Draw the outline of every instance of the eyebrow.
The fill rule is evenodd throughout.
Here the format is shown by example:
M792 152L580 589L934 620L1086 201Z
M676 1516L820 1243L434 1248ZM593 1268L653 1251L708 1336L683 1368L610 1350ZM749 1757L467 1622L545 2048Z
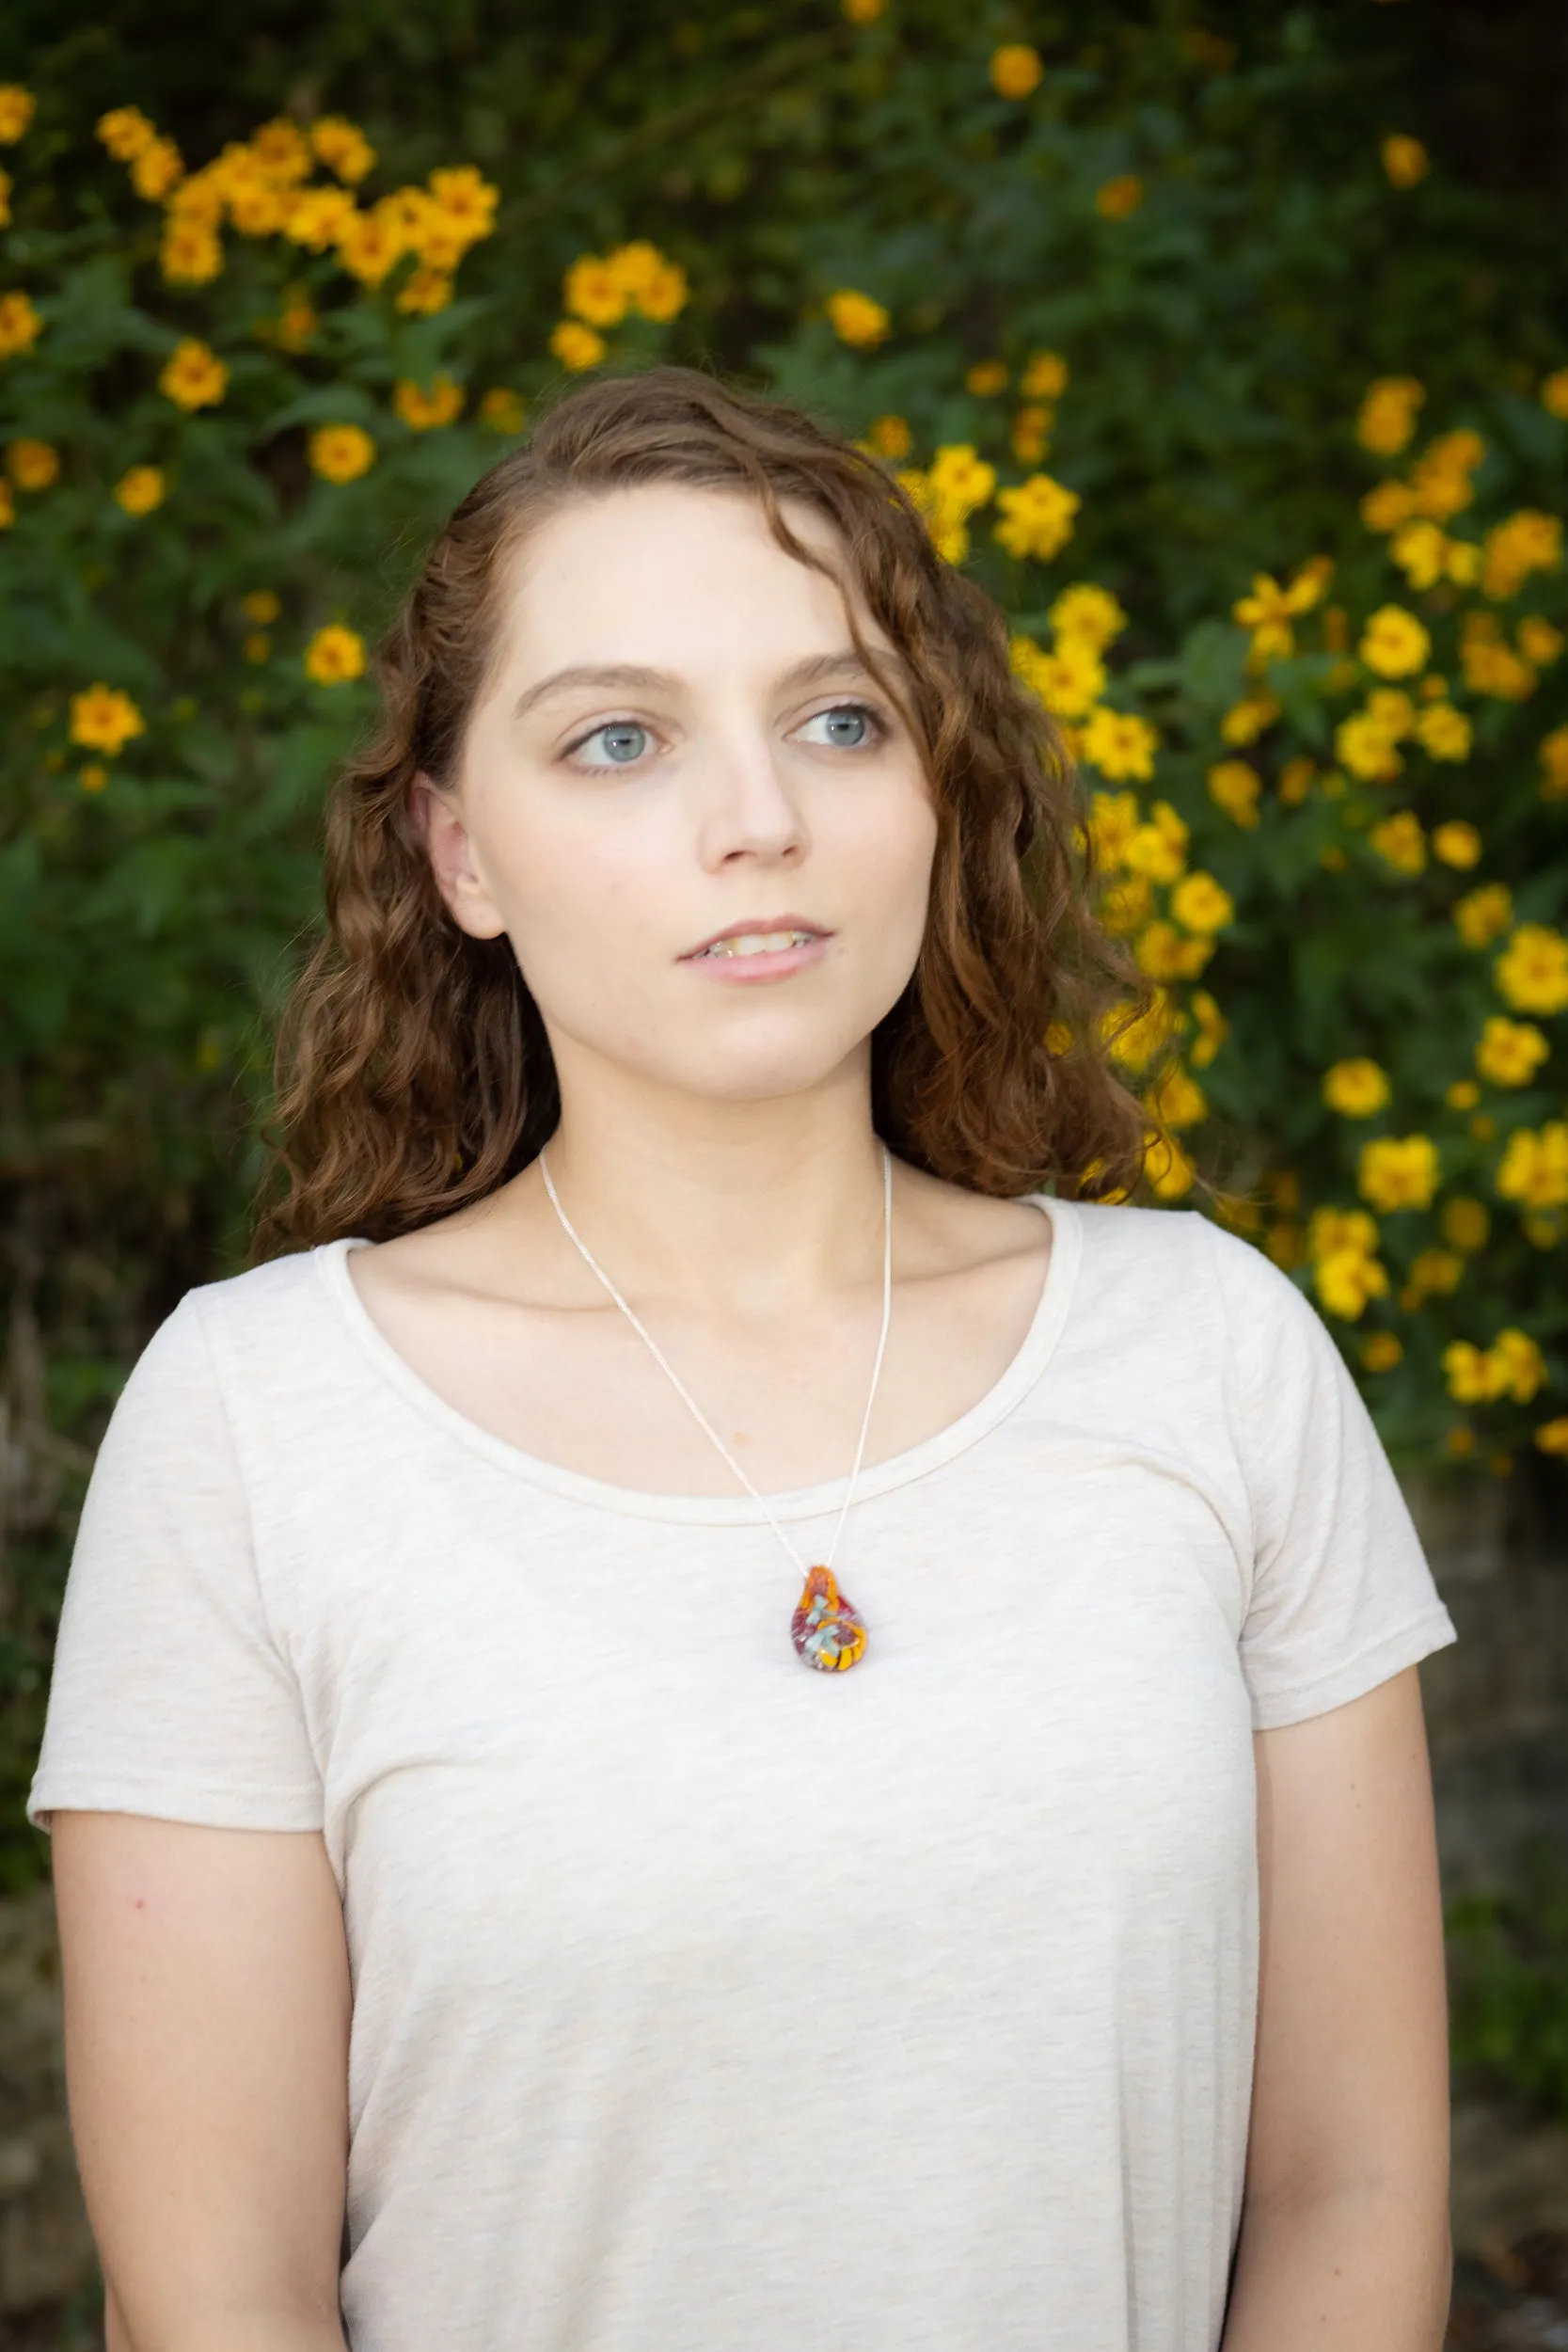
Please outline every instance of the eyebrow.
M514 707L513 718L519 719L541 701L564 691L591 687L648 691L678 691L684 683L674 673L642 665L624 664L577 665L559 670L523 691ZM872 676L865 662L851 649L807 658L783 673L776 684L781 690L797 690L832 679Z

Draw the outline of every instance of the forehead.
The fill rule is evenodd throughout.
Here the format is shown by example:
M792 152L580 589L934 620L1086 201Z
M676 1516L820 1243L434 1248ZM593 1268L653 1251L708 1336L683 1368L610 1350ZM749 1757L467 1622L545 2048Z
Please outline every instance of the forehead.
M534 674L575 663L614 660L691 672L713 663L777 666L804 653L847 645L846 592L832 580L790 557L773 538L759 502L743 493L655 483L573 501L543 523L515 556L504 606L502 664ZM867 642L891 652L853 588L842 542L827 518L798 501L784 502L789 526L843 578Z

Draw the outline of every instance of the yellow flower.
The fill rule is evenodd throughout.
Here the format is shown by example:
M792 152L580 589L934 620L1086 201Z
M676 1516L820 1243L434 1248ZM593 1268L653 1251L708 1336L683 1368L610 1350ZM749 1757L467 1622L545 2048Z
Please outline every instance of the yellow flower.
M606 344L597 331L575 320L567 319L558 323L549 339L549 347L553 355L571 372L583 372L597 365L605 358Z
M1157 988L1148 1008L1128 1020L1129 1006L1116 1008L1104 1017L1102 1031L1112 1057L1123 1068L1137 1075L1166 1049L1178 1028L1178 1017L1165 991Z
M58 478L60 468L59 453L50 444L40 439L21 438L8 444L6 451L6 469L18 487L24 490L37 492L48 487Z
M241 608L246 618L261 628L268 627L278 618L281 610L280 600L272 590L255 590L246 593L241 599Z
M1441 1249L1428 1249L1418 1253L1412 1265L1410 1288L1422 1299L1433 1295L1449 1295L1456 1291L1464 1276L1465 1266L1463 1258L1454 1252Z
M1307 1253L1314 1260L1342 1249L1352 1249L1365 1256L1376 1251L1380 1238L1378 1227L1372 1217L1363 1209L1343 1210L1326 1205L1313 1211L1307 1235Z
M1208 1117L1208 1104L1201 1089L1186 1071L1177 1065L1164 1073L1145 1099L1145 1106L1159 1125L1174 1131L1200 1123Z
M1213 1060L1228 1033L1228 1025L1214 998L1205 991L1197 991L1190 998L1190 1011L1197 1026L1197 1034L1191 1048L1189 1057L1196 1068L1207 1068Z
M1027 637L1018 636L1011 641L1010 653L1013 671L1055 717L1082 719L1094 707L1106 683L1106 674L1095 649L1087 641L1069 637L1051 652L1044 652Z
M131 163L156 140L156 128L140 110L133 105L109 110L97 120L96 135L112 157L121 163Z
M927 476L927 489L935 511L942 516L960 519L989 501L995 486L996 473L994 467L980 459L972 444L939 446Z
M117 502L127 515L136 517L148 514L161 504L166 495L166 478L161 469L150 465L137 465L128 469L116 485L113 494Z
M223 244L212 229L198 220L184 219L171 215L167 220L160 244L160 265L165 280L172 284L200 284L209 282L220 275L224 266Z
M1126 937L1135 932L1148 923L1153 913L1152 889L1147 878L1133 873L1111 884L1100 894L1097 910L1101 928L1114 937Z
M1360 780L1376 782L1391 780L1402 771L1403 762L1389 730L1370 709L1354 714L1338 723L1335 736L1335 754L1339 762Z
M0 85L0 144L13 144L22 137L33 117L36 103L30 92L18 85Z
M1049 609L1047 617L1062 650L1069 642L1084 644L1099 652L1115 640L1128 627L1128 616L1114 595L1091 583L1077 583L1061 592Z
M1423 1134L1400 1138L1384 1136L1362 1145L1358 1166L1358 1189L1372 1207L1386 1213L1406 1208L1428 1208L1436 1190L1440 1168L1437 1147Z
M96 793L103 789L109 780L109 771L99 762L85 763L79 772L78 781L82 789L90 793Z
M357 127L341 117L329 116L317 119L309 127L309 139L317 158L341 180L355 185L374 167L375 152Z
M1453 909L1453 920L1463 942L1468 948L1482 949L1510 927L1513 921L1513 899L1508 887L1500 882L1481 885L1457 901Z
M866 294L850 289L840 289L829 296L825 307L832 327L843 342L854 348L873 349L886 338L891 325L890 313L884 307Z
M610 264L599 256L585 253L574 262L563 279L562 303L567 312L595 327L612 326L623 320L629 306L629 292Z
M1416 518L1402 525L1396 532L1388 549L1393 560L1404 573L1410 585L1418 592L1429 590L1446 576L1450 542L1438 525L1429 519Z
M1363 497L1358 505L1362 519L1368 531L1377 533L1391 532L1404 522L1416 510L1416 494L1406 484L1390 480L1376 485Z
M324 252L340 242L349 223L360 220L352 197L342 188L319 186L299 190L288 204L281 224L288 240L308 250Z
M1413 732L1432 758L1456 762L1463 761L1470 752L1473 732L1469 718L1446 700L1430 702L1417 716Z
M246 635L243 642L242 650L244 657L248 663L259 664L267 660L272 650L272 641L265 632L256 631Z
M1408 877L1417 876L1424 870L1426 863L1426 839L1418 819L1411 810L1402 810L1392 815L1370 829L1367 839L1373 850L1397 871Z
M111 757L117 755L130 739L145 732L145 721L132 698L124 692L99 682L71 696L70 710L70 740L85 748L103 752Z
M1229 708L1222 719L1220 732L1226 743L1244 748L1250 746L1279 717L1280 706L1275 697L1263 695L1244 696Z
M1058 353L1042 350L1032 353L1021 379L1020 389L1025 399L1052 401L1058 400L1069 383L1069 368L1067 359Z
M1297 756L1287 763L1278 779L1278 795L1283 804L1293 807L1300 806L1308 797L1316 771L1314 761L1308 756Z
M1561 655L1564 644L1563 634L1543 617L1532 615L1520 620L1516 637L1520 651L1528 661L1542 667L1549 665Z
M1041 404L1027 404L1017 411L1010 433L1010 444L1013 453L1020 463L1033 467L1037 466L1049 448L1049 430L1053 412Z
M1141 826L1136 796L1129 790L1114 794L1098 789L1093 794L1087 830L1097 870L1103 875L1117 872L1125 862L1127 849Z
M1511 1133L1496 1177L1497 1194L1535 1211L1568 1206L1568 1121L1547 1121L1538 1132L1520 1127Z
M1370 1298L1386 1295L1389 1287L1387 1273L1380 1263L1362 1249L1352 1246L1328 1249L1314 1259L1312 1273L1314 1287L1324 1309L1340 1320L1358 1321Z
M1495 601L1507 600L1515 595L1532 571L1559 569L1561 562L1562 526L1560 517L1533 509L1520 509L1492 529L1483 545L1481 582L1484 593Z
M371 211L351 210L341 218L335 239L340 259L345 268L363 284L372 287L380 285L407 249L404 228L390 211L379 204Z
M1539 748L1542 766L1541 798L1550 801L1568 799L1568 724L1563 724L1544 739Z
M885 6L885 0L842 0L842 10L846 20L858 24L867 24L875 22L882 15Z
M1315 559L1304 565L1287 587L1269 575L1255 575L1250 595L1232 604L1232 618L1252 631L1251 659L1256 667L1275 659L1288 658L1294 649L1293 619L1312 608L1323 596L1332 567L1323 559Z
M1445 1204L1441 1217L1441 1227L1445 1238L1455 1250L1470 1255L1484 1248L1490 1233L1490 1216L1483 1203L1471 1198L1457 1196Z
M1023 43L1008 43L997 48L990 58L990 76L993 88L1004 98L1016 101L1028 97L1043 77L1043 63L1038 54L1033 47Z
M1140 969L1151 979L1162 982L1196 977L1203 971L1213 951L1213 940L1206 937L1185 937L1169 922L1158 920L1148 923L1134 941L1134 956Z
M1390 185L1402 189L1413 187L1427 176L1430 167L1428 152L1420 141L1407 135L1392 134L1382 139L1380 150L1383 166Z
M1361 1359L1365 1369L1375 1374L1394 1369L1402 1359L1404 1352L1402 1344L1395 1333L1380 1331L1369 1336L1361 1350Z
M1500 1332L1490 1349L1481 1350L1465 1342L1455 1342L1443 1351L1442 1362L1450 1394L1461 1403L1493 1402L1507 1396L1518 1403L1529 1403L1545 1380L1545 1363L1536 1341L1512 1327Z
M1259 822L1259 804L1262 783L1256 770L1243 760L1227 760L1212 766L1208 770L1207 787L1211 799L1240 826L1246 829L1256 828Z
M1359 1119L1373 1116L1390 1101L1391 1089L1386 1075L1376 1062L1367 1057L1355 1057L1337 1062L1324 1074L1322 1084L1323 1097L1329 1107L1344 1117Z
M1568 366L1553 373L1544 380L1540 389L1540 396L1543 404L1552 415L1568 421Z
M427 390L411 379L401 379L395 384L392 403L395 413L413 431L426 431L450 424L461 414L465 397L462 389L448 374L437 373Z
M1101 185L1095 194L1095 209L1104 219L1119 221L1131 216L1142 204L1145 195L1144 183L1136 174L1122 174L1115 177Z
M183 177L183 162L177 144L171 138L157 136L139 151L131 164L131 180L135 192L150 201L162 201Z
M1187 930L1207 935L1226 928L1234 918L1234 903L1228 893L1207 872L1199 870L1187 875L1171 890L1170 910L1176 921Z
M1362 661L1382 677L1392 678L1412 675L1424 666L1430 651L1430 634L1415 615L1397 606L1386 604L1370 616L1358 647Z
M1364 394L1356 421L1356 437L1361 445L1373 453L1386 456L1399 454L1414 437L1417 415L1426 397L1424 387L1415 378L1404 376L1375 379Z
M1485 454L1485 444L1480 436L1466 427L1435 437L1411 471L1409 512L1426 515L1441 522L1470 504L1475 494L1469 477Z
M43 322L25 293L16 290L0 294L0 359L29 351L40 333Z
M397 294L396 308L404 314L432 315L446 308L451 300L454 281L449 275L422 263L412 272Z
M1434 830L1432 836L1433 851L1441 862L1456 869L1468 871L1479 862L1482 849L1481 839L1476 828L1464 820L1447 820Z
M1473 1110L1480 1101L1481 1089L1473 1080L1463 1079L1450 1082L1444 1091L1444 1102L1449 1108L1463 1111Z
M500 191L485 180L474 166L464 166L432 170L427 183L436 204L465 247L492 233Z
M1008 372L1004 362L993 359L974 363L966 372L964 379L966 390L978 397L991 397L1006 389L1008 379Z
M290 185L305 178L312 167L311 146L296 124L281 116L261 126L252 135L249 145L251 153L263 174Z
M479 404L478 420L489 429L506 436L515 436L522 431L525 420L525 405L520 394L509 388L497 387L485 391Z
M1072 534L1073 519L1082 502L1078 494L1069 490L1047 475L1036 472L1021 485L1003 489L996 499L1006 519L995 527L994 538L1014 557L1049 561Z
M1516 1023L1502 1015L1488 1017L1475 1053L1475 1066L1480 1076L1492 1085L1507 1088L1528 1085L1551 1051L1544 1033L1531 1023Z
M1513 1010L1550 1016L1568 1009L1568 940L1548 926L1528 922L1515 930L1493 969L1499 992Z
M1560 1416L1536 1429L1534 1441L1539 1449L1549 1455L1568 1456L1568 1416Z
M1145 1139L1144 1177L1158 1199L1171 1202L1185 1197L1196 1180L1196 1169L1193 1163L1173 1136L1149 1131Z
M331 484L346 484L361 477L372 467L377 454L374 441L365 430L355 423L322 425L311 434L308 444L308 458L311 470Z
M895 414L885 414L874 420L868 430L867 441L872 453L883 459L897 459L908 455L912 445L912 436L906 419Z
M1090 711L1083 732L1082 752L1085 761L1112 782L1152 777L1155 754L1159 739L1156 730L1144 720L1132 714L1115 711L1101 705Z
M279 346L286 351L295 354L305 349L314 335L318 325L317 315L307 297L296 289L286 299L283 310L272 330Z
M304 666L310 678L323 685L333 685L353 680L362 675L366 665L364 642L356 632L341 625L326 625L315 633L305 651Z
M229 369L204 342L190 337L179 342L158 379L160 389L174 405L188 412L221 403L227 389Z

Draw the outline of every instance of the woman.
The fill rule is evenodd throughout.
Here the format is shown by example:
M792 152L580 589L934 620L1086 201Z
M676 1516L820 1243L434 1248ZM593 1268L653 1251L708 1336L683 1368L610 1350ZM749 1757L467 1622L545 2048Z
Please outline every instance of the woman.
M34 1812L55 1831L74 2122L119 2352L903 2350L1428 2352L1444 2328L1446 2074L1439 1923L1416 1661L1451 1637L1389 1472L1333 1346L1285 1278L1204 1218L1095 1203L1134 1177L1143 1124L1101 1043L1123 975L1085 913L1069 782L1044 720L1009 676L1005 627L871 461L792 412L669 369L575 391L467 498L384 648L385 724L334 807L327 940L302 981L284 1048L288 1256L190 1296L154 1339L116 1411L82 1523Z

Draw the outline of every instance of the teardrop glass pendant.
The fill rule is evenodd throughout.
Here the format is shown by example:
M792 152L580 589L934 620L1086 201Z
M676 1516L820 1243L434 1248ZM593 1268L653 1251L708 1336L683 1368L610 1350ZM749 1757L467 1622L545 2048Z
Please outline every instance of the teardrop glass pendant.
M863 1620L841 1593L832 1570L823 1565L811 1567L790 1628L795 1649L805 1664L821 1672L842 1672L852 1668L863 1655L867 1638Z

